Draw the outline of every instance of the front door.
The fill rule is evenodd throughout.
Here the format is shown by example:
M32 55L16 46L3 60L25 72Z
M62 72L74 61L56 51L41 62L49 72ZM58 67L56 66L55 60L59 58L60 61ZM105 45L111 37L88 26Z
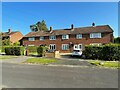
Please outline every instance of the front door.
M73 48L73 50L82 50L82 44L75 44Z

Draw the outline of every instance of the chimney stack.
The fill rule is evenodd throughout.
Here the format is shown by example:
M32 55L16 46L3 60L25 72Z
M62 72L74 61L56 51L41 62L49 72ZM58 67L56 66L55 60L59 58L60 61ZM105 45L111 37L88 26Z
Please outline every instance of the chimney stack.
M92 24L93 28L95 25L94 21Z
M8 29L8 33L11 33L11 29Z
M72 23L71 25L71 29L74 29L74 25Z
M52 29L52 26L50 26L50 34L53 30Z

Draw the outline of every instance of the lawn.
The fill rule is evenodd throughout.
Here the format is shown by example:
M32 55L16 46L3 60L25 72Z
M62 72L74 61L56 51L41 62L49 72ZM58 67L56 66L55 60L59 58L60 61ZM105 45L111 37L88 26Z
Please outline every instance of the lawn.
M53 63L58 61L56 59L48 58L30 58L23 62L24 63L29 63L42 64L48 64Z
M116 61L88 61L90 64L102 67L109 67L120 68L120 62Z
M17 56L0 56L0 60L7 59L17 58Z

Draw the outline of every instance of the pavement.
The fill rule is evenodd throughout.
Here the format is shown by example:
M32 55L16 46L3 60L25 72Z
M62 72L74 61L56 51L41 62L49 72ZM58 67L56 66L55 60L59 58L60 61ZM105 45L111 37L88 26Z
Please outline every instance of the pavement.
M118 69L100 68L92 67L88 66L86 63L81 61L80 66L82 65L82 67L78 67L75 65L54 65L46 65L30 64L26 64L20 63L26 60L27 58L31 58L32 57L23 56L19 56L21 57L6 60L2 60L1 65L0 63L0 68L3 68L0 70L2 73L2 87L7 88L118 88ZM72 60L76 60L77 62L77 58ZM83 67L86 66L88 67ZM72 61L71 59L70 61Z

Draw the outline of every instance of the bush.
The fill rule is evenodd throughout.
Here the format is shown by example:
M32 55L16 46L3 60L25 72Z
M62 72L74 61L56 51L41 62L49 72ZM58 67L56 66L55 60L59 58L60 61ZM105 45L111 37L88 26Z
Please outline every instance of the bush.
M31 52L29 53L36 53L37 52L37 48L39 47L36 46L28 46L25 48Z
M6 55L18 55L16 56L20 55L23 55L24 53L24 47L18 46L19 47L8 46L10 47L5 47L5 51Z
M93 59L108 60L120 60L120 45L118 44L105 44L107 45L99 46L85 46L85 50L83 51L83 55L84 55L86 59Z
M44 46L39 46L37 49L38 56L45 56L45 55L47 48Z
M98 59L101 55L100 56L101 52L100 54L102 47L100 46L101 47L96 46L93 46L89 45L91 46L85 46L85 50L83 51L83 55L84 54L86 59Z

